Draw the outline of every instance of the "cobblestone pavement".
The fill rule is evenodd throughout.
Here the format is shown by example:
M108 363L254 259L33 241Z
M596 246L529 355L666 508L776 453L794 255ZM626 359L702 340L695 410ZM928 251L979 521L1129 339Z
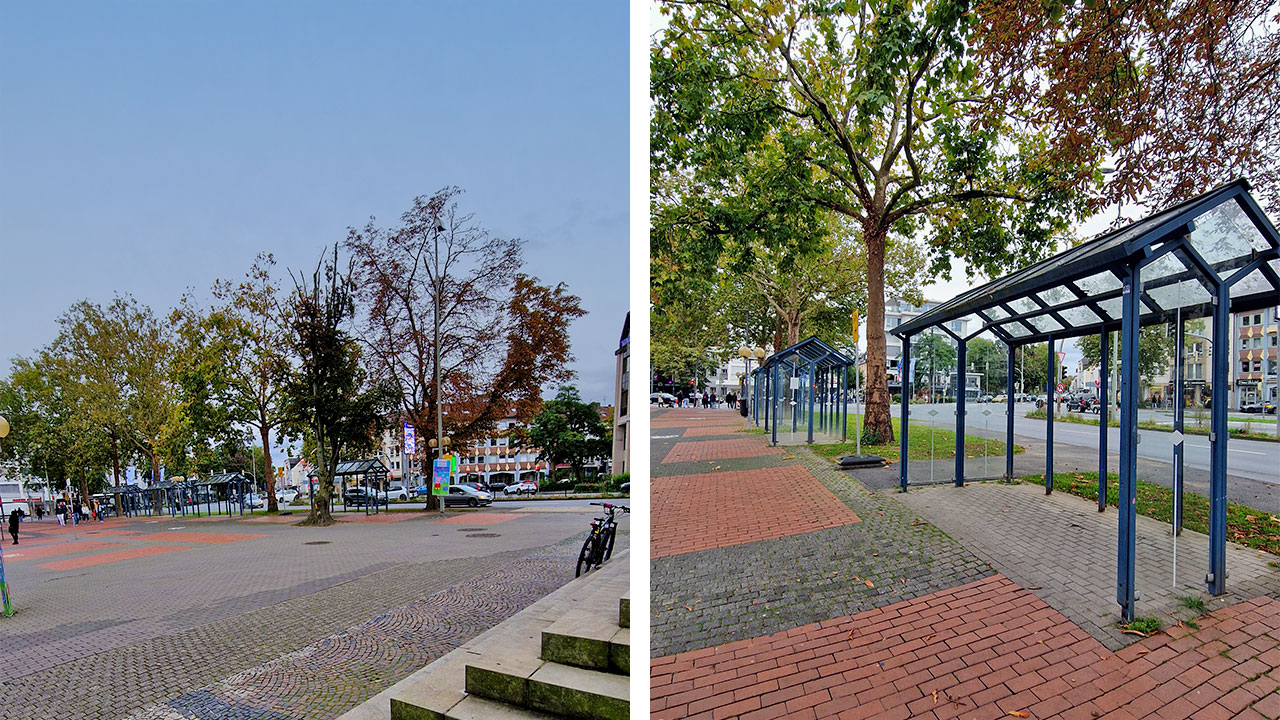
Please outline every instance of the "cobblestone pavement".
M19 613L0 620L0 649L7 660L0 668L0 718L120 718L169 698L179 698L184 717L292 717L297 707L316 707L308 717L330 717L349 706L356 690L331 691L325 683L307 684L305 667L287 680L280 674L254 675L253 668L314 645L340 631L372 622L370 632L392 632L409 617L395 612L433 595L439 603L431 612L453 613L444 634L430 635L402 661L388 656L388 648L363 642L351 648L353 684L372 695L414 667L405 667L450 642L448 633L465 634L485 618L503 616L572 577L571 564L589 513L537 513L514 519L489 510L469 514L466 527L434 521L434 515L388 524L345 524L327 528L306 528L239 521L200 523L201 533L235 533L249 530L267 537L221 545L189 543L185 551L59 572L21 561L5 568ZM291 697L303 688L296 705L282 706L281 715L245 710L244 700L232 692L219 693L217 684L246 672ZM150 532L181 533L179 520L133 522L137 535L111 537L112 541L144 547L173 547L172 539L147 544ZM469 608L457 603L449 589L466 584L483 592ZM530 551L566 541L568 550ZM51 534L65 530L51 524Z
M985 563L891 497L875 495L805 448L788 449L787 453L718 461L717 477L751 477L738 472L780 467L792 472L806 471L859 521L811 532L797 526L787 536L651 559L651 656L659 657L764 635L909 599L992 575ZM659 464L679 438L651 442L652 467L682 470L666 477L707 473L707 462ZM696 414L688 410L655 412L653 436L671 435L683 427L699 427ZM652 527L663 527L684 500L659 505L655 491ZM765 436L730 432L723 438L768 445ZM672 541L655 533L650 540L655 548ZM719 511L713 504L696 508L708 516Z
M1119 648L1133 639L1118 629L1119 611L1115 599L1118 516L1113 508L1098 514L1095 503L1060 492L1046 497L1042 488L1033 485L990 482L914 489L896 497L992 564L994 568L1036 594L1110 648ZM1228 593L1218 599L1205 595L1204 577L1208 571L1208 536L1185 529L1178 539L1177 589L1173 585L1173 538L1166 523L1138 515L1136 527L1138 614L1166 618L1180 608L1179 597L1194 596L1216 607L1260 596L1280 594L1280 570L1267 564L1278 560L1270 554L1227 543Z
M652 718L867 718L940 720L954 718L1091 718L1181 720L1188 718L1276 718L1280 713L1280 602L1267 597L1220 609L1199 619L1199 630L1178 625L1114 653L1036 597L999 575L909 601L760 637L652 661Z

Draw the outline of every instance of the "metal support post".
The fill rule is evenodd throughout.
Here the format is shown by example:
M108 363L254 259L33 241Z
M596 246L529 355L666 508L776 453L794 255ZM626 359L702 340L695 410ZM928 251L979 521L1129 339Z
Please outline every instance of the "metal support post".
M1122 329L1119 341L1121 353L1120 380L1120 439L1118 521L1117 601L1121 608L1123 622L1130 622L1134 619L1136 595L1136 499L1138 424L1138 350L1141 308L1140 301L1140 270L1134 265L1126 269L1122 294Z
M807 434L806 444L813 444L813 439L815 416L815 394L814 386L817 385L817 368L812 362L805 379L805 386L806 390L808 411Z
M782 394L777 384L781 374L781 363L777 362L773 370L774 380L774 389L772 401L773 405L773 424L771 428L771 445L777 446L777 427L779 423L779 411L778 404Z
M1047 339L1047 363L1048 361L1046 404L1046 460L1045 495L1051 494L1053 490L1053 454L1054 402L1057 382L1056 363L1056 355L1053 348L1053 338L1051 334Z
M906 492L908 485L909 447L909 413L911 394L914 385L911 379L911 364L910 360L911 338L906 336L902 340L902 355L903 377L899 383L902 389L899 433L900 445L900 492Z
M1008 355L1006 379L1006 466L1005 479L1007 483L1013 481L1015 401L1013 371L1015 347L1011 344L1007 346Z
M1098 499L1097 504L1098 512L1104 512L1107 505L1108 467L1109 407L1110 402L1109 379L1109 349L1110 333L1104 330L1100 335L1099 421L1100 430L1099 439Z
M1226 534L1226 508L1228 417L1227 379L1229 375L1230 347L1230 286L1221 282L1216 292L1213 325L1213 384L1211 398L1210 451L1210 477L1209 572L1206 580L1210 594L1218 596L1225 592L1226 566L1225 550Z
M1185 320L1180 306L1177 313L1175 351L1174 430L1178 438L1173 447L1174 464L1173 473L1173 485L1172 532L1175 537L1180 536L1183 522L1184 458L1184 443L1181 437L1184 430L1185 409L1184 405L1185 345Z
M957 369L956 408L956 433L955 474L954 483L956 487L962 487L964 483L965 457L965 445L964 440L967 385L965 372L967 356L967 342L963 340L957 340Z

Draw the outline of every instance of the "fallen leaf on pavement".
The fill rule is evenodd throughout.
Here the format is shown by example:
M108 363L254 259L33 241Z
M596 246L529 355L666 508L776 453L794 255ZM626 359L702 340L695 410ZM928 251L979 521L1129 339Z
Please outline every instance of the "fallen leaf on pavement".
M1031 590L1035 590L1042 589L1042 586L1031 586L1024 589Z
M1006 715L1019 718L1029 718L1030 716L1027 711L1008 711Z
M789 456L785 456L781 459L786 460L794 459L794 456L788 455Z
M688 611L692 611L693 608L692 607L688 605L683 605L684 609Z
M875 587L873 582L870 580L865 580L864 583L867 587Z
M1150 636L1148 634L1134 629L1123 629L1121 634L1130 634L1139 636L1145 638Z
M935 689L932 693L933 701L934 704L937 704L938 694L938 693Z

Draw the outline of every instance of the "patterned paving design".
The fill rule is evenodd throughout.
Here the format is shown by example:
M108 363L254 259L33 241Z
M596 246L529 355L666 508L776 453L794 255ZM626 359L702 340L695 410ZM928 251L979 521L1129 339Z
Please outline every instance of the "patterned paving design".
M123 547L119 542L87 541L75 542L59 542L30 547L25 544L21 544L16 547L7 547L4 551L5 562L19 562L28 560L39 559L102 549Z
M739 423L719 425L712 425L688 428L682 433L682 437L687 438L718 436L740 436L744 435L739 430L747 428L747 423Z
M651 504L665 508L662 513L655 513L651 520L651 555L655 558L788 536L859 522L860 518L803 467L789 465L776 468L730 473L713 473L652 479Z
M721 459L754 457L765 455L781 455L784 449L776 447L769 447L763 437L750 438L676 443L663 459L662 463L695 462Z
M724 718L998 718L1007 717L1183 720L1187 718L1276 718L1280 710L1280 602L1267 597L1225 608L1199 619L1200 630L1176 626L1114 653L1033 595L1002 577L996 577L868 612L795 628L781 633L653 660L651 717L658 719L693 717Z
M80 569L92 566L131 560L190 549L189 547L175 546L153 545L155 546L141 546L121 550L89 555L39 564L40 568L62 571Z
M220 545L248 540L265 538L271 536L262 534L228 533L208 533L181 531L163 531L149 534L139 539L150 541L195 543Z
M513 513L489 514L487 513L482 516L465 515L447 518L447 519L435 521L435 524L446 525L472 525L487 526L501 523L520 518L525 517L525 514L517 513Z

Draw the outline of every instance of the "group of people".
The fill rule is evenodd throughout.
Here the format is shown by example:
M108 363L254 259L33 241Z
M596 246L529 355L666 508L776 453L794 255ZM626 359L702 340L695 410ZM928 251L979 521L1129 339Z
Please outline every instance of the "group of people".
M691 392L681 390L679 398L681 407L699 407L715 409L723 405L731 409L735 407L736 395L728 391L722 398L713 391Z
M76 521L82 521L91 517L104 523L104 510L97 501L92 501L92 507L82 504L77 507L63 499L58 499L53 512L60 526L64 526L73 520L71 514L74 510L77 514ZM8 529L12 539L12 544L17 545L22 522L27 514L23 508L16 507L8 514ZM46 512L43 504L35 504L36 521L41 521Z

